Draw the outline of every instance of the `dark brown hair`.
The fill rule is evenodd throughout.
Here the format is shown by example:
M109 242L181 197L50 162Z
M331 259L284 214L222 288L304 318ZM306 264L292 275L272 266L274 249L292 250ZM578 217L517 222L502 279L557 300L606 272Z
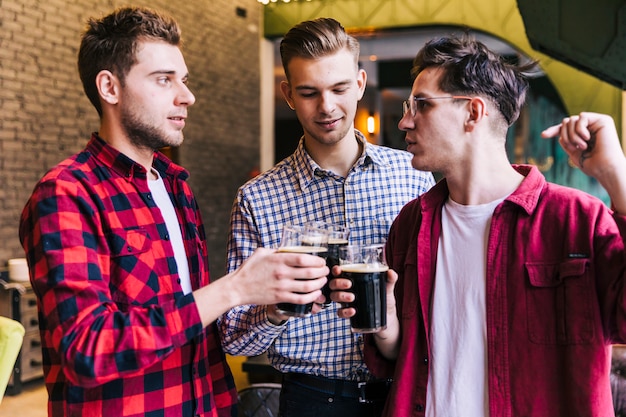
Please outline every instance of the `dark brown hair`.
M136 53L138 42L146 40L161 40L173 45L181 45L181 32L179 26L173 18L162 13L147 8L137 7L118 8L110 14L100 19L90 18L83 34L78 55L78 69L85 93L100 115L103 114L95 81L97 74L103 70L109 70L121 80L123 86L126 75L136 62Z
M423 70L430 67L440 67L444 70L440 80L439 88L447 93L462 95L477 95L487 99L493 103L502 116L505 130L516 121L524 104L528 83L525 72L532 70L536 65L535 61L522 65L508 62L468 34L460 36L441 37L429 40L418 53L414 60L411 75L414 79Z

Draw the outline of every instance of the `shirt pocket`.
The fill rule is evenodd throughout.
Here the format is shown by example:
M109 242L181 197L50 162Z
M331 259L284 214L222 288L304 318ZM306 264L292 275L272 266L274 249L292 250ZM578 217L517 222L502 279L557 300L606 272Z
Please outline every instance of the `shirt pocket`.
M354 243L363 244L374 244L385 243L387 239L391 225L392 225L394 218L389 216L385 216L383 212L378 215L372 217L349 222L348 227L350 230L350 241Z
M589 344L594 338L593 314L590 293L594 291L591 285L592 280L588 271L588 259L573 259L557 263L539 262L529 262L525 264L529 280L526 292L526 300L528 333L530 341L539 344L555 345L570 344Z
M107 236L111 256L110 271L110 283L112 298L123 311L128 305L142 306L148 304L155 303L157 294L160 288L158 274L154 271L155 263L154 255L152 251L152 241L147 230L141 228L131 229L123 229L119 228L110 230Z

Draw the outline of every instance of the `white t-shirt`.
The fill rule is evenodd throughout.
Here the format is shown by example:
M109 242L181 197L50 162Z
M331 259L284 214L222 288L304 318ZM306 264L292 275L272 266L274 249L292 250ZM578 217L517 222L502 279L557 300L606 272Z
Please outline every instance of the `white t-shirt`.
M173 205L170 199L162 179L156 170L151 171L157 175L158 179L148 181L149 188L156 204L160 210L165 221L168 232L175 256L179 276L184 294L189 294L192 290L189 271L188 261L184 245L179 222Z
M447 417L451 416L474 417L485 417L489 415L487 380L486 318L486 246L493 210L504 198L487 204L466 206L448 199L442 210L442 233L439 240L433 299L430 341L431 353L426 405L426 417Z

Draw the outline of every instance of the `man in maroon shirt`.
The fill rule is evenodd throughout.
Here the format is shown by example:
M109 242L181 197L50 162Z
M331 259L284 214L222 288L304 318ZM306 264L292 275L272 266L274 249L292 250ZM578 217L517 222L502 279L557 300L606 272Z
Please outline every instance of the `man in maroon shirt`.
M236 391L213 321L227 310L239 304L311 303L319 297L328 272L324 260L316 256L281 253L259 248L239 269L209 284L206 237L197 203L186 181L188 173L155 150L162 147L181 145L188 108L196 99L187 86L188 73L180 48L180 27L169 17L145 8L122 8L99 20L90 20L79 50L78 67L85 91L101 118L100 130L91 137L85 149L51 169L38 183L23 212L20 224L20 237L29 265L31 282L38 301L45 380L49 396L48 411L49 416L236 416Z
M385 416L469 417L524 416L543 417L566 416L613 416L609 379L611 343L626 343L626 265L623 237L626 231L626 161L611 117L584 112L544 131L546 137L560 135L560 142L574 164L587 174L597 179L612 199L613 211L598 199L580 191L547 182L535 166L510 164L504 147L508 127L518 118L527 87L523 66L509 64L475 40L466 36L432 39L415 57L412 73L415 78L399 126L405 133L414 168L442 173L444 178L431 190L405 206L393 224L386 247L387 260L392 271L388 277L387 328L366 339L365 361L375 376L395 379L385 407ZM333 301L352 301L350 292L333 291ZM334 290L349 288L349 280L337 279L330 283ZM342 317L353 315L353 308L340 311Z

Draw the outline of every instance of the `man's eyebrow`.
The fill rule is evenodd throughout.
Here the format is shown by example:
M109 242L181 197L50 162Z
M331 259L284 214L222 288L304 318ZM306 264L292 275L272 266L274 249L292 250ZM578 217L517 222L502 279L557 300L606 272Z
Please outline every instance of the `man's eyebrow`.
M165 74L172 75L177 73L177 71L172 69L159 69L154 71L153 71L149 74L152 75ZM183 78L188 77L189 75L189 73L185 73L183 76Z
M351 80L345 80L336 83L331 86L331 88L341 87L347 85L351 84ZM300 86L296 86L295 89L298 90L318 90L318 88L316 87L306 85L302 85Z
M176 72L175 70L158 69L158 70L153 71L149 74L151 75L158 74L175 74Z
M175 70L158 69L148 74L151 75L174 75L178 72ZM188 79L189 77L189 73L187 72L180 78L184 79Z

